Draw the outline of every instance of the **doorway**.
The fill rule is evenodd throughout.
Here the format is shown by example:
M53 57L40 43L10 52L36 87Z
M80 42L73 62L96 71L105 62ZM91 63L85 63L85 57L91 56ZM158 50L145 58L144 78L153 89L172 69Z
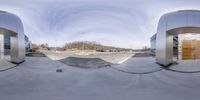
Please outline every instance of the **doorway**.
M9 61L11 60L11 45L10 36L6 34L0 34L0 57L1 55L0 59L6 60Z

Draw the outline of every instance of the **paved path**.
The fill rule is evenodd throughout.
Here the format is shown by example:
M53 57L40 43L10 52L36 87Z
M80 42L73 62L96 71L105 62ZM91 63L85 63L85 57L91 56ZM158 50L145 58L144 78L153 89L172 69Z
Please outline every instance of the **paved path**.
M68 66L57 61L53 61L45 57L39 58L27 58L26 62L23 63L19 66L13 69L0 73L0 100L200 100L199 92L200 94L200 73L195 73L189 74L183 73L179 73L163 70L154 73L148 74L129 74L115 70L109 67L98 69L84 69L72 67ZM55 71L59 68L64 70L60 73ZM149 64L149 68L153 65Z

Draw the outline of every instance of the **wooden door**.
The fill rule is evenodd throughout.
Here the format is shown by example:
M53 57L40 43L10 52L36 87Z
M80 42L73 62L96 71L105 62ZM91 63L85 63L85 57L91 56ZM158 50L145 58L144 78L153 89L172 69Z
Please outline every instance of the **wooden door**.
M182 43L182 59L184 60L191 59L195 59L194 52L195 54L194 44L196 43L192 40L184 40Z
M200 40L197 40L195 44L195 59L200 59Z

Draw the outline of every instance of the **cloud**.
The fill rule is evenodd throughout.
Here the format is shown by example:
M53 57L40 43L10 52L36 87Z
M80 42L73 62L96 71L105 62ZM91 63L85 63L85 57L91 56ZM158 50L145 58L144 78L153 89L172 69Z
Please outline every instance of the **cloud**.
M13 13L17 15L21 18L24 25L25 34L27 34L33 43L47 43L53 46L61 46L68 42L84 40L100 42L102 44L115 46L120 47L137 48L141 48L144 46L149 46L150 36L156 33L157 25L158 21L161 15L167 12L183 9L200 9L198 0L193 0L189 1L185 0L180 1L166 0L168 1L152 0L114 0L64 0L19 0L8 0L6 1L2 1L0 5L0 9Z

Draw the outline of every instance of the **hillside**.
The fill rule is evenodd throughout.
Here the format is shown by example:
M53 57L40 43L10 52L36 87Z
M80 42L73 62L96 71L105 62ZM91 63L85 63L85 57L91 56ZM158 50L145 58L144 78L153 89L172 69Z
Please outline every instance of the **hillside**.
M116 52L125 51L129 51L133 49L120 48L111 46L105 46L101 44L96 42L84 41L75 41L77 42L66 43L66 45L62 48L66 49L70 49L83 50L94 50L102 52L108 51L111 52Z

